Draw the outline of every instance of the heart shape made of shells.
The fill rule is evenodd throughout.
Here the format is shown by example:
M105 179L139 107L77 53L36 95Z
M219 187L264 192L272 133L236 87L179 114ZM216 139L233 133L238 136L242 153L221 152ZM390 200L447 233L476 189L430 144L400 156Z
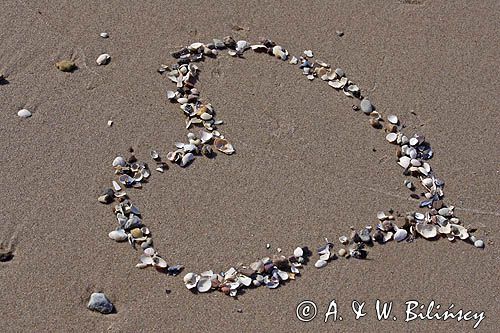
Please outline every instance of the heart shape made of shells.
M429 163L433 155L432 148L423 135L417 134L410 136L404 134L397 115L389 115L385 118L374 107L369 99L363 97L360 88L348 78L341 68L334 69L327 63L317 60L311 50L305 50L301 56L290 56L286 49L270 40L263 38L255 45L243 40L235 41L230 35L221 40L217 39L207 44L196 42L170 54L177 60L175 64L169 66L163 65L157 71L175 84L176 89L166 91L166 98L173 103L179 103L186 120L186 128L199 127L199 135L189 131L186 143L175 143L176 149L165 155L168 162L164 162L158 152L153 150L150 155L154 161L156 171L162 173L168 168L167 164L172 163L187 168L198 156L212 157L216 151L229 155L235 152L233 145L217 128L224 123L217 119L214 107L209 103L202 101L196 85L200 71L196 63L208 58L214 58L226 51L230 57L240 57L249 50L269 55L298 67L308 80L320 79L336 90L357 102L351 108L368 116L370 126L384 132L387 141L397 147L398 165L404 170L403 175L417 179L417 185L423 189L423 198L414 192L416 187L410 179L404 180L404 185L413 192L410 196L421 200L419 206L427 211L407 213L404 225L397 225L391 211L377 213L378 222L374 227L367 226L360 230L351 230L349 236L339 236L339 241L343 246L337 251L333 251L333 243L326 239L326 243L317 249L318 258L313 266L317 268L325 267L331 260L339 257L361 259L367 258L366 245L374 243L383 244L392 240L399 242L411 242L416 238L433 239L445 237L452 241L458 239L466 241L479 248L484 248L484 242L471 234L473 230L466 228L454 214L454 206L444 204L444 182L436 176ZM177 276L183 269L182 265L170 265L154 250L151 232L143 223L139 209L131 202L126 191L130 188L141 188L144 180L150 178L151 172L147 164L138 161L132 154L128 159L118 155L112 162L115 175L112 185L98 199L101 203L108 204L114 203L114 211L118 224L117 228L109 233L109 238L116 241L128 241L134 249L140 248L142 252L137 268L155 267L158 271ZM241 289L262 286L277 288L283 281L296 279L306 259L313 255L307 247L297 247L290 256L278 255L263 258L247 265L241 265L220 273L210 271L185 274L183 280L186 287L192 291L201 293L216 290L235 297Z

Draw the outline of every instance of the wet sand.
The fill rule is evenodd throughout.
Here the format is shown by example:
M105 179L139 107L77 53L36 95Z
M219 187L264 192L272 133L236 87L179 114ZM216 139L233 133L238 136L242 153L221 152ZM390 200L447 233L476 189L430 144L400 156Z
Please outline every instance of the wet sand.
M117 331L327 331L471 331L475 321L405 320L405 301L414 300L486 313L479 329L493 333L499 325L499 189L499 139L498 28L499 2L442 2L420 1L271 3L258 5L242 1L201 3L155 1L125 6L119 1L96 2L4 1L0 5L0 68L8 74L8 84L0 85L0 166L4 173L0 195L0 242L12 244L15 256L10 262L0 263L2 331ZM148 161L151 148L167 153L175 141L185 140L184 118L177 105L166 102L167 79L155 72L160 63L172 63L169 53L182 45L228 35L253 41L266 35L296 54L311 48L319 59L344 69L383 114L397 114L406 126L406 133L423 132L436 152L430 165L446 183L446 202L455 205L456 215L467 224L476 225L487 246L483 251L463 242L427 241L373 247L367 260L337 260L320 271L308 264L300 278L274 290L255 288L234 299L219 293L195 295L185 289L180 278L134 268L139 256L125 243L117 244L106 237L116 224L111 209L95 200L112 178L111 160L132 146L140 160ZM225 134L234 144L238 154L198 160L187 169L172 167L163 175L155 172L149 184L131 195L154 234L156 247L170 264L183 263L187 271L222 270L275 253L277 247L290 254L296 246L318 247L326 236L335 241L352 226L359 228L376 222L376 211L392 209L401 213L416 210L418 202L410 198L395 160L395 148L386 142L382 133L371 128L364 115L350 111L352 101L319 80L308 82L295 67L266 56L247 52L244 60L224 56L201 64L200 92L216 107ZM116 306L117 313L105 316L85 309L91 292L103 290ZM305 299L316 302L319 315L309 323L298 321L294 308ZM393 301L395 320L377 321L374 306L376 300ZM53 63L64 58L73 58L80 69L71 74L58 71ZM343 320L324 322L325 311L334 298ZM366 316L355 321L351 301L365 301ZM97 67L94 60L105 51L113 57L110 65ZM15 113L24 106L34 113L30 119L20 119ZM102 31L110 32L108 40L98 37Z

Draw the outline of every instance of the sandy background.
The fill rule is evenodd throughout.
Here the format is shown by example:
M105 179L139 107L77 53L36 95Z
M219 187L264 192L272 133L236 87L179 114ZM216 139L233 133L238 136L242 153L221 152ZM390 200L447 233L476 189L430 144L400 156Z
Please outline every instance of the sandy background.
M8 73L9 84L0 86L0 167L3 171L0 199L0 241L15 244L15 260L0 264L0 309L3 332L30 331L294 331L472 331L472 322L403 321L404 302L413 299L487 313L479 330L493 333L499 326L499 161L499 1L410 1L276 3L220 2L154 1L124 5L122 1L2 1L0 5L0 68ZM319 59L343 68L382 112L399 114L409 132L424 132L436 151L431 165L446 182L447 202L454 204L459 218L480 227L477 234L488 242L484 252L464 243L418 241L411 244L391 244L373 249L367 261L340 260L319 271L309 265L300 279L274 291L261 287L234 299L218 293L195 295L187 291L179 278L133 268L139 257L127 244L116 244L106 237L116 224L110 209L95 200L112 178L111 159L134 146L140 160L148 160L151 147L166 153L175 141L185 139L184 119L177 106L166 103L164 94L169 82L155 71L160 63L172 63L168 52L195 41L207 41L230 34L253 41L265 35L297 54L311 48ZM269 57L248 52L245 60L223 57L203 63L199 90L211 101L226 124L222 129L238 149L236 156L197 160L189 169L172 168L163 175L154 173L150 184L130 196L143 212L145 223L153 230L157 248L170 263L183 263L188 271L219 270L274 253L279 246L288 254L298 245L319 246L325 236L335 240L352 226L374 225L376 211L392 208L402 213L416 209L417 202L410 199L392 148L379 132L370 128L363 115L349 111L352 101L318 80L309 83L296 68ZM117 307L117 314L104 316L85 309L90 292L103 290ZM321 316L307 324L295 319L295 306L305 298L317 302ZM376 299L393 301L398 321L378 322L372 306ZM338 302L344 321L324 324L321 318L332 298ZM72 57L81 69L71 74L55 70L54 61ZM350 309L351 300L367 301L369 314L356 322ZM105 67L96 67L94 60L102 52L110 53L113 61ZM24 121L15 115L22 106L32 110L33 117ZM98 37L103 30L111 33L109 40ZM335 36L335 30L345 31L342 38ZM111 118L115 124L109 129L105 123Z

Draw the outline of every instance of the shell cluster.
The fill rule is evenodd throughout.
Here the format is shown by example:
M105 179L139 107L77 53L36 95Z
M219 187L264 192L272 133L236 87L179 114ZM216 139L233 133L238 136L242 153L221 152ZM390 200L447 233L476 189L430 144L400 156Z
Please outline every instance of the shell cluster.
M395 115L389 115L385 118L376 109L370 100L362 95L361 89L347 77L345 71L316 59L313 50L305 50L302 55L290 56L288 50L268 39L262 37L256 45L243 40L236 41L230 36L214 40L207 44L197 42L171 53L176 60L174 65L162 65L158 71L176 85L174 90L167 90L166 97L170 102L179 104L186 121L186 130L199 126L199 132L189 131L186 143L175 142L175 150L167 153L167 160L182 167L190 165L197 156L211 157L217 151L230 155L235 152L234 147L217 128L224 122L217 119L214 107L208 102L200 98L200 92L195 86L201 71L195 63L222 55L225 49L230 57L242 57L245 52L251 50L257 53L264 53L298 67L308 80L318 79L360 103L352 105L352 110L365 114L371 127L383 131L387 141L396 146L397 164L402 168L404 177L411 177L421 186L422 194L416 194L417 188L412 180L406 178L402 184L412 192L410 197L420 200L419 207L422 211L408 213L404 216L388 211L389 215L382 211L377 213L377 223L373 226L369 225L360 230L351 227L350 235L339 237L340 249L335 253L333 243L325 239L326 244L317 249L318 258L314 264L315 268L323 268L338 257L364 259L369 255L367 248L376 243L383 244L393 240L397 242L411 242L417 238L434 239L445 237L451 241L464 240L479 248L484 247L484 242L471 234L473 230L464 226L454 214L454 206L444 204L444 182L436 176L429 163L433 155L432 147L421 134L405 135L400 119ZM138 268L152 266L176 276L183 268L180 264L169 267L153 248L151 234L143 224L138 210L129 200L123 188L139 188L150 175L147 165L134 159L126 161L123 157L117 157L113 162L117 179L112 182L113 188L108 189L99 197L99 201L107 204L117 200L114 210L119 225L116 230L110 232L109 237L117 241L129 241L132 246L139 244L143 251ZM235 297L242 288L262 286L274 289L285 281L294 279L308 256L307 248L297 247L291 257L279 256L263 258L247 266L241 264L218 274L211 270L201 273L190 272L184 275L184 284L190 290L202 293L217 290ZM167 164L161 161L159 153L153 149L151 156L157 164L156 170L163 173L167 168Z
M217 290L231 296L235 297L241 289L254 287L265 286L271 289L276 288L286 281L295 279L297 274L301 274L299 270L305 260L303 248L297 247L294 251L293 255L289 257L275 255L271 258L267 257L256 261L248 265L241 264L236 267L231 267L227 271L217 274L210 270L199 274L190 272L185 275L183 279L186 288L201 293L213 290Z

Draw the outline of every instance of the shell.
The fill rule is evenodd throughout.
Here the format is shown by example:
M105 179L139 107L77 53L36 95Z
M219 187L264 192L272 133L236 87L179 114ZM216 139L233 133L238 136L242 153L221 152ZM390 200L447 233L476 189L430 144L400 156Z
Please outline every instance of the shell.
M406 230L404 229L397 229L397 230L394 235L394 239L399 242L400 242L406 239L408 234Z
M196 287L197 284L200 279L200 277L198 274L194 273L187 273L183 278L184 283L185 285L188 289L192 289Z
M171 100L175 99L176 97L176 93L173 91L167 90L166 94L168 99Z
M342 83L341 85L340 81L334 80L330 81L327 83L332 87L336 89L338 89L342 88Z
M226 139L216 138L214 141L214 145L216 149L226 154L230 155L234 153L235 151L231 143L229 143Z
M397 116L393 115L389 115L387 118L388 122L392 124L397 125L399 121Z
M182 158L180 164L181 167L185 167L186 166L196 158L194 157L193 153L188 152L190 153L186 153Z
M485 245L483 240L477 240L475 241L474 242L474 246L477 248L484 248Z
M301 247L297 247L294 251L294 256L297 258L302 257L304 253L302 248Z
M323 260L319 259L321 260L316 261L316 263L314 264L316 268L322 268L326 266L327 265L327 261Z
M211 141L213 137L213 134L205 131L201 131L200 134L200 139L203 144L207 143Z
M151 150L150 154L151 158L155 160L159 159L160 155L159 157L159 153L155 150Z
M153 258L154 262L154 266L157 267L162 268L166 268L168 266L166 261L162 258L158 256L154 256Z
M427 239L436 237L437 235L437 228L435 225L422 223L417 223L415 227L416 231L422 236Z
M102 32L101 34L100 32L100 37L103 38L108 38L109 36L110 35L106 32Z
M97 65L105 65L109 63L111 59L111 56L108 54L104 53L104 54L99 55L97 59L96 60Z
M460 225L456 224L450 224L451 232L451 233L453 236L457 236L461 239L463 240L469 238L469 236L468 232L466 228Z
M145 264L146 265L153 265L154 263L154 261L152 257L147 255L141 255L140 259L141 263Z
M128 237L126 232L122 229L118 229L118 230L111 231L108 235L109 237L110 238L118 242L123 241L125 241Z
M206 292L210 290L212 286L212 281L207 277L203 277L201 278L200 278L197 284L197 288L198 292L202 293Z
M126 165L127 164L125 160L122 156L118 156L113 160L112 165L113 167L122 166L120 167L125 167Z
M411 160L410 158L406 156L403 156L399 159L398 164L405 169L407 169L409 167Z
M388 133L386 136L386 140L391 143L395 143L397 139L398 136L397 133Z
M305 50L304 53L306 56L306 57L310 58L314 57L313 52L310 50Z
M151 247L148 248L144 250L144 254L148 256L153 256L155 252L155 250Z
M28 118L32 116L32 114L29 110L25 109L22 109L18 111L17 115L22 118Z

